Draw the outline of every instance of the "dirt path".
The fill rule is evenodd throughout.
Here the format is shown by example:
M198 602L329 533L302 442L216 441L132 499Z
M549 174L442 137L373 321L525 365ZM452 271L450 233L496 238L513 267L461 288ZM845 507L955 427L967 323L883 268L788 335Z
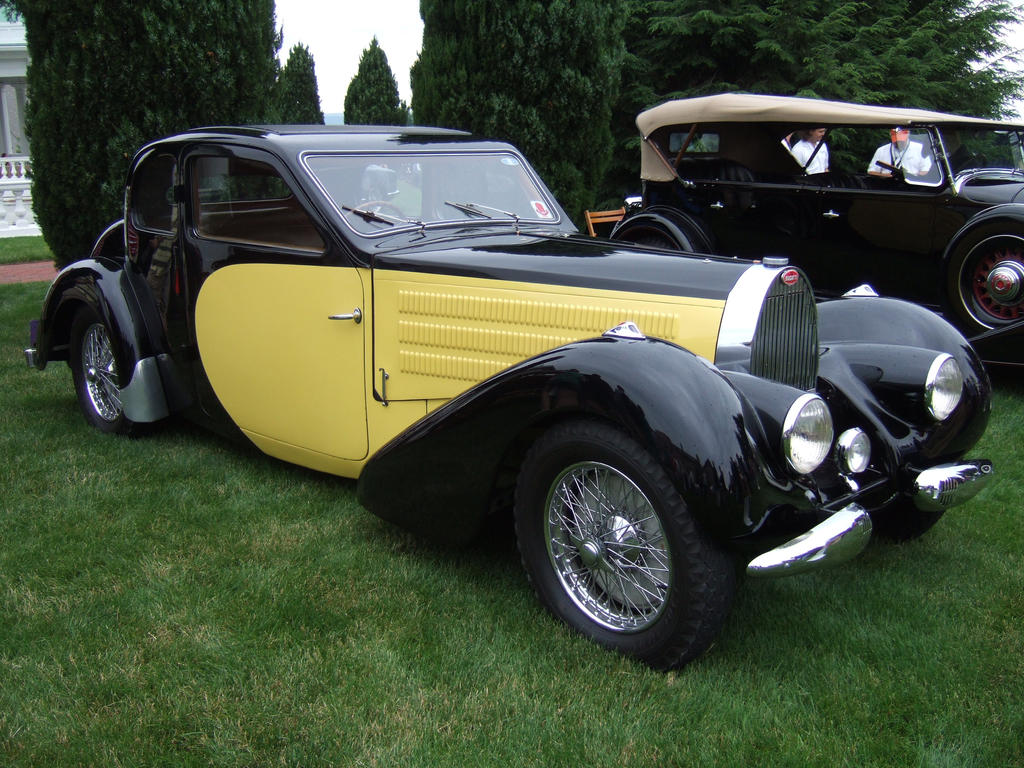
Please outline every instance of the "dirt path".
M0 265L0 284L51 281L56 275L56 270L52 262L30 262L7 265Z

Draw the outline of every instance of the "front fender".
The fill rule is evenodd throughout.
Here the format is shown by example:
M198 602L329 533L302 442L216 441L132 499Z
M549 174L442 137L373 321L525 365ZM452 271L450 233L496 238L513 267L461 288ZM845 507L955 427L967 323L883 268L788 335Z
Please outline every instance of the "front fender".
M841 391L856 412L871 417L879 432L888 434L887 442L893 453L894 468L908 455L919 461L960 457L980 439L990 415L991 385L987 372L977 353L959 331L935 313L907 301L877 297L847 298L819 303L819 338L824 349L818 374ZM939 352L955 357L963 375L963 398L955 413L942 425L932 426L925 416L921 399L927 363Z
M947 275L953 260L963 242L979 231L990 232L994 234L1016 234L1024 237L1024 203L1005 203L990 207L971 217L949 240L943 252L941 275Z
M696 218L680 210L666 206L652 206L636 213L629 214L615 225L610 239L630 241L637 235L644 232L655 231L671 239L679 250L710 254L713 250L713 244L707 228Z
M956 328L937 314L918 305L904 300L872 296L868 297L848 297L818 302L818 331L820 344L825 347L831 342L849 342L905 345L947 353L954 356L966 374L987 381L987 375L979 357L970 344Z
M759 482L758 459L745 430L743 401L721 373L691 353L664 340L603 338L577 342L547 352L506 370L457 397L391 441L368 461L356 486L360 503L381 517L433 538L455 543L470 540L480 528L503 475L514 479L520 459L535 438L557 421L575 418L599 419L613 424L642 445L663 467L680 494L709 531L724 539Z

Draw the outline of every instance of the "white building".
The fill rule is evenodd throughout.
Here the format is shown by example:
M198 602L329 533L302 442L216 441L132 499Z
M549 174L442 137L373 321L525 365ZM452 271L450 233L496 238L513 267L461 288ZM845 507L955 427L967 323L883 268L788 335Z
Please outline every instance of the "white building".
M10 22L0 15L0 154L0 237L40 235L32 209L28 136L25 129L25 108L27 96L26 76L28 56L24 25L19 22Z

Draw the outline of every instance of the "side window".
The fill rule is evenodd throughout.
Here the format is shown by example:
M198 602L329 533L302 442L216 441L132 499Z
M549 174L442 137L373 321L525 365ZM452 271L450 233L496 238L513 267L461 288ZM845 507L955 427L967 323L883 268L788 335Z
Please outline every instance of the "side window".
M284 180L270 165L256 161L237 157L201 156L193 160L192 195L196 232L204 238L277 248L283 248L322 253L326 247L311 220Z
M720 138L718 133L697 130L692 132L672 132L669 136L669 152L674 155L679 153L688 154L715 154L719 153Z
M133 223L138 230L168 233L174 230L173 214L175 209L174 192L174 181L175 159L170 155L163 154L151 156L143 161L136 171L132 180L130 205Z

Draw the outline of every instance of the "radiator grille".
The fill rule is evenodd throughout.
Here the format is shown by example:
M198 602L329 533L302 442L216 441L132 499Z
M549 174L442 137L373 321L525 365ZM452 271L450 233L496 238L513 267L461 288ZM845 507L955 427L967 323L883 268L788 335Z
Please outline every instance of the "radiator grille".
M812 291L802 273L792 285L787 285L782 277L788 274L791 278L796 270L786 270L779 274L769 288L761 309L751 347L751 373L766 378L806 390L813 389L816 383L818 355L817 313Z

